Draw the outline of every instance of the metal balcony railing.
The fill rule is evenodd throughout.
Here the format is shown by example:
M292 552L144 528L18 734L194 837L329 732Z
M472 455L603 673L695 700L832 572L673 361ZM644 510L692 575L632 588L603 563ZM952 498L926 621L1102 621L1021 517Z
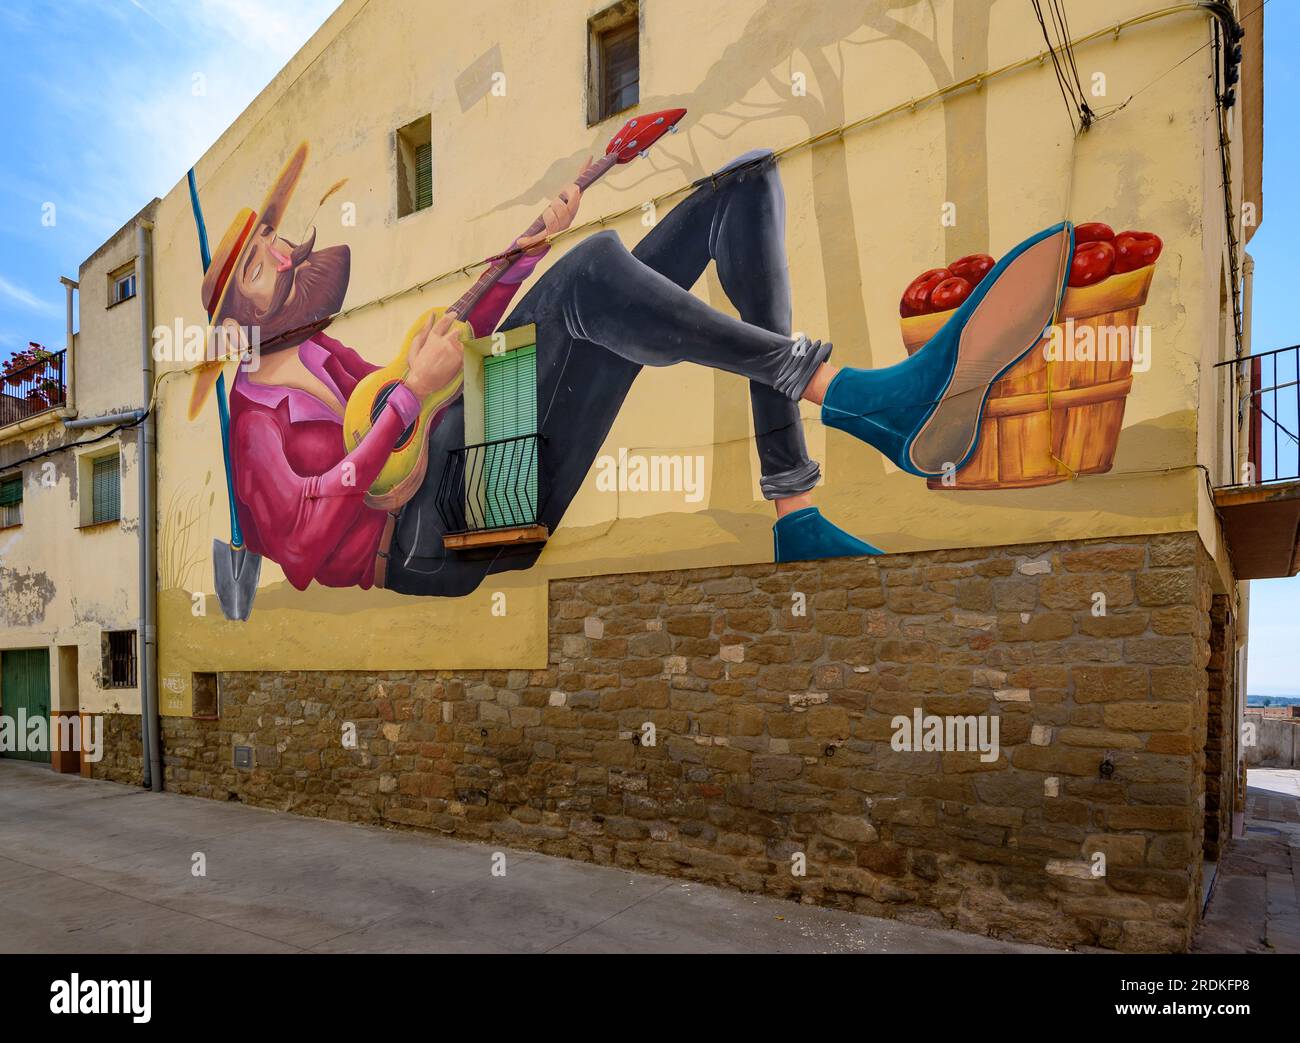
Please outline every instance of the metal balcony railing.
M1228 477L1227 485L1256 485L1300 479L1300 344L1221 363L1216 366L1227 375L1228 389L1235 406L1230 432L1229 460L1237 462L1237 472Z
M538 465L539 435L529 434L451 449L439 484L436 503L446 531L449 535L533 525L538 523Z
M45 353L27 366L5 371L0 378L0 426L12 424L64 404L66 400L65 368L66 350Z

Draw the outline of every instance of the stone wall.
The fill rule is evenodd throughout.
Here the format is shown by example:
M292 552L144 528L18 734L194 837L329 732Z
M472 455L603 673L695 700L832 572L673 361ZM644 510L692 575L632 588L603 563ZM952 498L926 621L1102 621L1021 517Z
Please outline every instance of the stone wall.
M141 736L141 717L137 714L107 713L102 715L104 734L102 757L97 763L83 762L83 773L95 778L136 786L141 785L143 774L143 752Z
M1197 914L1204 827L1211 565L1194 533L1143 538L895 555L879 558L597 577L551 584L550 666L545 670L364 673L223 673L220 720L165 719L166 785L170 790L338 819L413 828L692 879L887 917L1057 945L1097 945L1132 951L1183 949ZM977 752L894 749L895 718L929 715L984 715L1000 724L1000 756L986 764ZM253 768L232 767L235 746L252 747ZM356 729L356 749L342 743L349 725Z
M1218 861L1224 843L1230 835L1233 787L1236 771L1236 627L1228 594L1220 594L1213 597L1211 616L1210 660L1208 666L1208 704L1206 744L1205 858Z

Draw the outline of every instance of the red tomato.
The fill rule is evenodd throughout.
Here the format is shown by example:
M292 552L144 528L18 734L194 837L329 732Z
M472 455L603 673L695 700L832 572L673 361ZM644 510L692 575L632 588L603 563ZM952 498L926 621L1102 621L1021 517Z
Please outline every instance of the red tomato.
M942 281L933 288L930 298L934 311L945 311L956 308L967 299L973 288L971 283L965 278L954 276Z
M910 283L904 292L900 305L900 313L903 317L928 313L933 310L930 301L931 291L940 283L951 276L951 272L946 268L938 268L924 272Z
M1163 246L1161 239L1155 233L1136 231L1127 231L1117 234L1114 243L1116 258L1114 269L1117 273L1127 272L1153 264L1160 254Z
M1086 243L1100 241L1111 241L1116 237L1110 225L1099 222L1078 224L1075 228L1075 242L1076 246Z
M974 254L961 258L947 266L953 276L958 277L968 282L972 288L978 285L995 263L993 258L986 254Z
M1070 286L1086 286L1094 284L1109 276L1115 267L1116 249L1109 242L1095 241L1077 245L1072 260L1068 282Z

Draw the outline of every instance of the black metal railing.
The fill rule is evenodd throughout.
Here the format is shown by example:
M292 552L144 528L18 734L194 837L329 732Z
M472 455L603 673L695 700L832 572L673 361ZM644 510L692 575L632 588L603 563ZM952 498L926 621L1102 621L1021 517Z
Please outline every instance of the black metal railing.
M451 449L439 484L436 503L446 534L457 534L532 525L538 522L538 457L540 438L535 433Z
M6 369L0 377L0 426L11 424L64 404L66 400L65 368L66 349L55 352L41 352L34 360L20 368Z
M1229 458L1237 469L1224 484L1231 485L1252 485L1300 479L1300 344L1228 361L1217 366L1225 375L1228 395L1233 406L1231 414Z

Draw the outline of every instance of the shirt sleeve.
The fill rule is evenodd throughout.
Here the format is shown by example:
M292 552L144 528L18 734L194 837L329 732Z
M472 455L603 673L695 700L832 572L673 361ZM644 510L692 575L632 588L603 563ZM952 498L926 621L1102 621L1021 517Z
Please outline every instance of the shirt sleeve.
M321 476L302 476L288 462L282 429L271 414L254 410L240 416L232 429L232 453L244 466L235 467L236 487L242 504L250 511L267 555L279 565L295 588L305 589L366 508L363 497L383 467L408 421L396 405L387 409L354 450Z
M520 254L492 288L491 287L466 318L476 337L485 336L495 330L520 286L531 274L550 249L550 245L546 244L535 253ZM516 249L519 243L517 238L504 253Z

